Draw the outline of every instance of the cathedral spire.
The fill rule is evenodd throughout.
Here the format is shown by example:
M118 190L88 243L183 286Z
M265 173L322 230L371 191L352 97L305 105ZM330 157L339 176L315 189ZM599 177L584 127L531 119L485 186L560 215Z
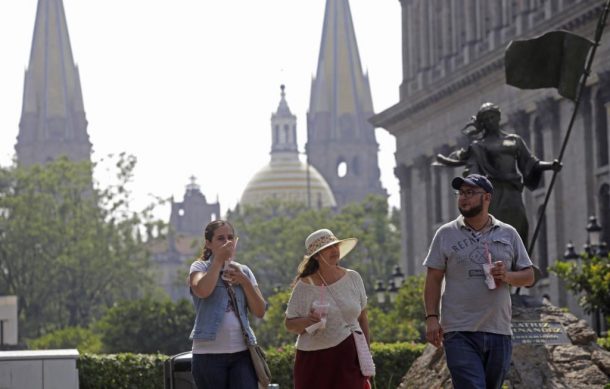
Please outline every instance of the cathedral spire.
M312 163L325 177L332 189L339 205L342 206L352 201L360 201L369 193L387 195L381 185L378 164L378 147L373 127L366 120L374 114L368 75L363 73L350 9L348 0L327 0L316 75L312 81L308 119L308 129L307 152Z
M43 163L63 155L77 161L90 159L91 145L87 131L87 124L78 69L74 62L62 0L39 0L37 10L29 64L25 73L22 111L16 148L18 164L27 165Z
M332 126L335 131L339 131L341 118L345 115L367 115L373 112L373 108L368 76L363 73L352 19L348 0L327 0L316 75L312 82L309 112L311 116L320 113L329 113ZM353 130L360 136L367 132L367 128L361 128L364 123L357 123ZM337 137L341 135L334 133L332 137Z

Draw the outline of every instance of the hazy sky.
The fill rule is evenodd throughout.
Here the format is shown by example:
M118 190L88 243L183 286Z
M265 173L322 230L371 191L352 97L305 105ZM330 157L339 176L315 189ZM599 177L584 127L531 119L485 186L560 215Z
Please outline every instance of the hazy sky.
M93 144L95 161L110 153L128 152L139 159L132 188L135 208L140 208L152 201L151 195L181 200L191 175L195 175L208 201L220 200L222 213L235 206L250 178L268 162L271 143L270 116L277 108L280 96L280 84L285 84L288 104L296 116L300 150L304 149L311 79L315 74L326 0L267 0L260 2L249 0L214 1L210 0L63 0L74 58L79 68L90 137ZM350 4L363 68L369 72L375 112L379 112L398 102L398 88L401 80L400 5L399 0L351 0ZM13 157L22 102L24 72L28 64L37 0L0 0L0 165L8 165ZM393 174L395 141L384 129L377 129L382 185L390 192L390 205L399 206L398 183ZM100 169L95 177L103 183L109 180ZM158 217L169 218L167 206L158 211Z

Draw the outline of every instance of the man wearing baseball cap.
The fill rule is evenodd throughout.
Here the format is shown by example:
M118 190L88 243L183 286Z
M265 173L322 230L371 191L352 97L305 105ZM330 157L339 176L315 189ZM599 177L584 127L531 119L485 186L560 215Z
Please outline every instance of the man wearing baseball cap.
M455 177L451 183L457 197L457 203L460 214L456 219L439 227L433 239L428 254L423 263L427 268L424 296L426 312L426 340L437 347L444 346L447 363L455 388L500 388L510 366L512 346L510 286L528 286L534 282L533 265L515 228L494 218L488 211L494 189L488 178L478 174L472 174L465 177ZM445 286L441 296L441 286L444 280Z

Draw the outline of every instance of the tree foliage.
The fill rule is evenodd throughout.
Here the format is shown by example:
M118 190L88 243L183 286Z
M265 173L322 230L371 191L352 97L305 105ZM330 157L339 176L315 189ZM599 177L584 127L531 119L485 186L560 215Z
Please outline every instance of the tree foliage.
M232 222L240 238L237 260L251 266L265 295L270 294L275 288L289 286L296 275L297 267L305 254L304 240L312 232L321 228L330 228L338 238L355 237L360 241L355 249L344 260L344 266L359 271L363 278L367 291L371 292L376 279L385 278L390 274L393 266L398 263L400 252L400 233L393 217L389 213L386 199L380 196L369 196L363 202L349 204L338 213L328 209L314 210L298 204L288 204L272 200L259 207L247 207L228 212L227 219Z
M423 341L425 333L425 326L424 319L425 313L423 301L423 288L425 279L424 275L406 277L405 281L399 290L395 302L382 305L373 300L373 296L369 297L370 307L368 311L371 335L374 341L381 342Z
M589 256L583 253L577 262L571 261L558 261L549 269L566 282L568 288L574 292L580 294L581 304L587 313L591 313L599 309L607 315L610 314L610 280L610 260L608 256Z
M284 345L293 344L296 340L296 335L287 331L284 325L285 312L291 291L289 288L284 290L279 291L275 294L270 296L267 301L269 305L264 317L254 328L257 337L257 341L266 348L273 347L279 347Z
M100 353L102 350L102 344L101 339L98 333L87 328L77 327L67 327L49 333L41 337L27 342L28 348L33 349L69 349L76 348L81 353Z
M171 355L191 349L191 343L188 337L191 331L195 317L192 305L188 300L182 299L175 303L168 299L162 301L145 298L138 300L121 302L108 310L105 314L94 326L101 335L104 351L110 353L128 352L133 353L160 353Z
M147 255L137 230L143 223L153 223L149 209L136 213L129 210L130 193L127 189L135 164L135 158L121 155L115 165L117 182L105 188L98 188L92 178L93 166L87 162L74 163L63 157L42 166L0 168L0 293L17 295L20 337L34 338L59 328L80 326L86 327L108 307L118 300L136 298L150 284Z

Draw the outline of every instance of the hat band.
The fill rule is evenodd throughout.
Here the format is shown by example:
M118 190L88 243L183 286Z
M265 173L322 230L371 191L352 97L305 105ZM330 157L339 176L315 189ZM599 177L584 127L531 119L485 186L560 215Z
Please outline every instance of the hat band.
M329 243L336 242L340 241L333 235L327 235L319 238L313 242L309 245L307 251L307 255L310 256L314 254L321 247Z

